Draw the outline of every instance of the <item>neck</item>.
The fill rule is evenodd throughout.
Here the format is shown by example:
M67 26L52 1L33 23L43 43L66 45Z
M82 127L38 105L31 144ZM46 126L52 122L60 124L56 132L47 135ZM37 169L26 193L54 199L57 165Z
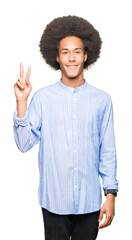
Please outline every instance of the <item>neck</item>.
M79 76L75 78L69 78L62 74L62 80L61 78L62 83L73 88L79 87L80 86L84 84L84 81L83 74L82 74Z

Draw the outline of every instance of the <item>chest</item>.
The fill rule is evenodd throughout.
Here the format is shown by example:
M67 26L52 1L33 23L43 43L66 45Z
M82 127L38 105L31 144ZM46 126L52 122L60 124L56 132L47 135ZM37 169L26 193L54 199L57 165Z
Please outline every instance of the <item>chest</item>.
M82 131L89 130L92 134L98 132L100 127L100 123L102 115L101 105L96 96L87 95L73 94L72 95L62 96L55 96L53 97L48 99L42 107L43 111L43 123L46 127L46 125L56 128L69 129L74 128L78 129L82 129Z

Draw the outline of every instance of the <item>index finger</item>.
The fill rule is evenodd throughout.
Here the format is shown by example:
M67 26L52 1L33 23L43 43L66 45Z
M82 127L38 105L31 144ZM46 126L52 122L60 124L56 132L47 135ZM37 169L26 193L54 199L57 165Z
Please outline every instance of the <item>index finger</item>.
M24 78L24 70L23 65L24 64L20 63L20 78Z
M108 226L111 219L112 218L106 217L105 222L98 226L98 229L100 229Z

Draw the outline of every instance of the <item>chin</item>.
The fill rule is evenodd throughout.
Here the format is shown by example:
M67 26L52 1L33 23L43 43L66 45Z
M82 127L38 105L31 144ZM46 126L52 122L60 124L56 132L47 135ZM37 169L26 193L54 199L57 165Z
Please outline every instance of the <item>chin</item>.
M72 75L65 74L65 76L69 79L77 79L75 78L79 77L80 74Z
M67 76L67 78L71 79L75 79L79 76Z

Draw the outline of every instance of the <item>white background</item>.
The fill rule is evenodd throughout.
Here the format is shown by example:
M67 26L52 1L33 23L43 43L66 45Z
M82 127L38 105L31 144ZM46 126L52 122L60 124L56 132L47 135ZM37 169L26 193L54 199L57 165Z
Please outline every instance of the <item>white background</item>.
M132 159L132 110L131 106L132 100L132 86L131 82L132 56L132 18L130 5L131 1L112 0L108 1L104 0L94 0L80 1L70 0L64 1L60 0L52 1L14 0L10 1L4 0L0 7L0 108L1 113L0 122L0 151L1 155L0 160L0 239L5 240L11 239L16 240L44 240L44 230L41 209L38 203L38 184L39 180L38 163L38 145L26 153L21 153L17 148L14 140L13 131L13 115L15 108L14 84L17 80L19 76L19 62L23 62L25 73L30 64L33 70L30 78L33 88L29 101L34 92L40 88L56 82L60 79L60 73L53 70L45 63L40 54L38 44L43 31L46 25L56 17L70 14L83 17L90 21L100 33L103 43L101 57L89 70L84 72L85 77L89 83L109 93L112 97L114 110L114 123L118 163L117 176L119 183L119 192L116 201L116 213L112 225L99 231L98 240L123 239L131 239L132 191L132 180L131 175L132 169L131 165ZM102 200L105 201L105 196Z

